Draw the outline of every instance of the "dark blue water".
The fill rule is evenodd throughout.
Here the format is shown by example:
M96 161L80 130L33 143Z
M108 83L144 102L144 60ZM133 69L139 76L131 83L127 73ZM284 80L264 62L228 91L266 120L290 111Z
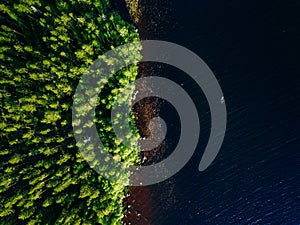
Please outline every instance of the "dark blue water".
M299 98L300 72L299 68L300 36L300 2L296 0L283 1L275 0L271 1L205 0L166 1L142 0L147 9L141 18L140 31L143 39L158 39L170 41L183 45L198 54L209 66L216 76L222 88L226 102L228 114L228 127L222 148L214 163L203 173L196 170L208 139L210 119L208 106L202 93L186 75L174 68L165 66L160 73L180 83L193 98L199 111L201 123L201 138L195 154L187 166L176 175L165 182L149 187L152 193L151 197L154 201L152 216L148 219L151 224L163 225L234 224L300 224L300 142L299 133L300 103ZM180 129L176 114L168 125L172 132L169 146L176 142ZM162 109L162 114L166 115L171 114Z

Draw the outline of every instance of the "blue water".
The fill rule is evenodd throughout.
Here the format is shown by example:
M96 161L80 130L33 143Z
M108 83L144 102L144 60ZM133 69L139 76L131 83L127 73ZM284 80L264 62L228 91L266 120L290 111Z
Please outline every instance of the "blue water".
M152 216L148 218L151 224L160 225L238 224L300 224L300 142L299 133L300 103L299 98L300 72L299 68L300 14L300 2L295 0L283 1L276 0L270 1L206 0L164 1L144 0L140 2L148 8L141 19L140 31L144 39L159 39L171 41L183 45L198 54L209 66L216 76L223 90L228 113L228 126L224 143L220 152L213 164L204 172L198 172L197 168L208 139L210 118L206 101L200 89L181 72L166 66L160 73L182 84L195 101L201 118L201 138L195 154L187 166L175 176L164 182L150 187L154 201ZM173 121L168 124L173 133L168 140L171 149L181 129L175 112ZM171 112L161 112L166 115Z

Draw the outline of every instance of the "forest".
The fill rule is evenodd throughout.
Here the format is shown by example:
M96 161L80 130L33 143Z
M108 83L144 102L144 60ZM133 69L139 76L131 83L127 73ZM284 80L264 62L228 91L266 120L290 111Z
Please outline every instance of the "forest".
M122 224L122 218L126 212L123 206L123 199L127 192L127 187L107 179L94 171L82 156L75 141L72 124L72 112L73 96L80 79L90 65L101 55L117 46L139 40L139 36L134 26L123 20L112 8L110 0L18 0L12 1L2 0L0 6L0 19L1 23L0 34L0 152L0 224L46 224L102 224L107 225ZM114 159L130 164L138 163L139 157L138 151L124 145L114 136L110 116L111 107L120 89L135 80L139 70L135 64L124 68L117 72L109 79L104 81L104 88L99 95L95 121L99 136L107 151L114 155ZM139 58L139 48L132 51ZM135 130L133 140L139 133Z

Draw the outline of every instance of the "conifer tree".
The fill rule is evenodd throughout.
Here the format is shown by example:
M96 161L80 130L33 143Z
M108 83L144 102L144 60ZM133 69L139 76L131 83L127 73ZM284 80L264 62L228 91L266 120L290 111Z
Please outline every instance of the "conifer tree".
M92 170L77 149L72 128L71 114L72 98L78 83L85 70L100 55L114 47L139 39L134 27L122 20L120 16L112 10L108 0L21 0L11 1L3 0L0 5L0 102L0 174L0 224L120 224L123 212L122 205L122 199L126 191L124 187L105 179ZM104 101L99 103L96 119L100 137L111 153L123 160L132 163L137 161L138 157L137 153L116 140L109 121L109 111L119 89L135 79L138 68L134 65L125 68L118 72L114 78L106 81L105 91L99 94Z

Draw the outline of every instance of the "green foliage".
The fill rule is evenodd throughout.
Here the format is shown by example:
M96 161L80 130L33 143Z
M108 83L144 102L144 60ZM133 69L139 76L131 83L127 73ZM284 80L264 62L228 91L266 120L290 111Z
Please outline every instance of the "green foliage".
M126 188L103 178L91 169L78 151L73 134L71 112L74 92L81 77L88 67L98 56L115 47L139 39L134 27L122 20L118 14L111 9L109 0L53 0L17 0L0 3L0 86L0 140L0 191L1 195L0 224L120 224L123 212L122 201ZM112 79L99 81L106 85L104 90L100 93L96 119L99 135L107 149L117 160L132 164L138 161L138 152L122 144L115 136L110 121L110 110L119 90L137 77L137 66L132 65L118 72ZM82 105L82 113L90 109L90 105ZM127 97L120 101L128 101ZM90 160L95 157L91 153ZM135 54L139 57L138 50ZM78 125L82 122L77 120Z

